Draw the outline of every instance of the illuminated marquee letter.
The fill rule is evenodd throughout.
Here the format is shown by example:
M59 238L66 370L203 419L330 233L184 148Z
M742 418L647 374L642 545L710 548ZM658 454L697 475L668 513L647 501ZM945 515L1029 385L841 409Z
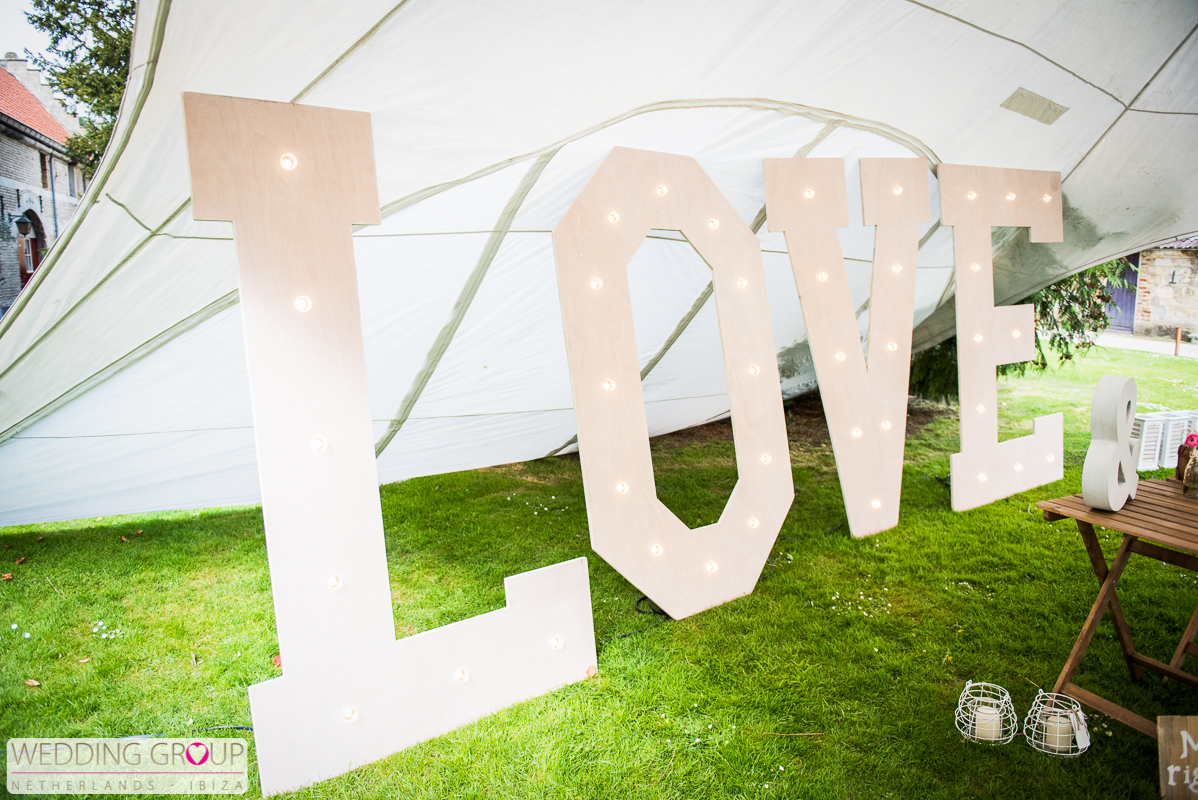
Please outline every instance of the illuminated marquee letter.
M767 208L770 231L784 231L834 451L850 530L858 538L896 526L899 518L919 225L930 219L927 170L923 159L860 159L864 224L877 226L869 311L868 361L863 353L837 229L849 225L843 159L764 159Z
M184 102L195 218L233 220L240 275L240 293L270 570L283 676L250 687L250 700L263 794L292 790L380 758L520 701L593 674L596 657L586 561L580 558L506 579L507 608L396 641L372 435L351 223L379 223L370 117L363 113L185 93Z
M627 579L674 618L684 618L752 591L793 499L793 485L759 241L692 157L615 147L554 230L553 237L592 547ZM738 481L718 522L692 531L657 499L634 332L627 266L650 229L680 230L711 268L735 440Z
M1030 241L1062 241L1062 209L1059 173L940 164L941 222L953 228L956 287L956 317L959 376L961 452L950 457L953 510L973 508L1063 478L1063 415L1059 413L1034 419L1032 436L998 442L996 365L1025 361L1034 357L1034 318L1032 305L995 307L992 256L992 226L1030 227Z

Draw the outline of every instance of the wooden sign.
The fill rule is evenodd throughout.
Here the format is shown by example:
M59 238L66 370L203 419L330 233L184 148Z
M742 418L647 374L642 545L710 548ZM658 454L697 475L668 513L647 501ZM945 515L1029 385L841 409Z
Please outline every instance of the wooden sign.
M1165 799L1198 797L1198 716L1163 716L1157 718L1157 731L1161 796Z

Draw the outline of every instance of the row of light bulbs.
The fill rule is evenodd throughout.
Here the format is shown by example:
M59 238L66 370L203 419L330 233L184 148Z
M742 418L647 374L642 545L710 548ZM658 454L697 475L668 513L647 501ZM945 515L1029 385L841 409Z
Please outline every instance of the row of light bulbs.
M598 277L593 277L590 282L591 289L597 290L599 289L604 285L602 279ZM747 288L748 282L745 278L741 278L736 281L737 288ZM299 307L297 299L297 308ZM299 310L307 310L306 308Z
M298 160L293 153L284 153L280 159L280 164L285 170L292 171L298 166ZM663 184L656 187L656 191L659 196L665 196L668 192L668 186ZM804 191L804 197L810 199L815 196L815 189L809 188ZM903 190L902 185L895 185L892 191L896 196L902 194ZM1018 196L1013 191L1006 194L1006 200L1013 201ZM966 195L968 199L973 200L977 198L977 193L971 190ZM618 221L619 217L618 213L612 212L609 217L613 223ZM1048 203L1053 199L1051 195L1046 193L1042 197L1043 202ZM708 223L713 229L718 227L718 220L712 220Z
M620 218L620 213L613 211L608 214L608 221L614 224L619 222ZM713 230L718 229L720 223L718 219L714 218L708 220L707 226ZM659 194L665 194L664 187L659 187Z
M815 190L812 188L808 188L803 192L804 198L810 199L815 196ZM895 185L892 190L894 195L901 195L903 191L903 187L900 185Z
M653 544L650 549L651 554L658 557L664 553L664 548L659 544ZM718 567L717 563L713 561L709 561L705 567L707 571L713 573L717 571ZM756 527L756 519L751 519L751 527Z
M1013 339L1017 339L1021 337L1021 331L1018 329L1013 329L1011 333ZM974 334L973 340L977 343L981 343L984 339L981 333Z
M1008 201L1014 201L1017 196L1015 192L1007 192L1005 196ZM969 191L966 195L967 199L972 200L976 199L978 195L976 191ZM1046 203L1052 202L1053 196L1047 193L1042 196L1042 201Z
M1013 470L1016 472L1021 472L1023 468L1022 463L1013 463ZM987 481L987 475L984 473L978 473L978 481L983 483ZM1046 460L1049 464L1055 461L1055 456L1050 453L1046 455Z
M802 193L805 198L810 199L815 196L815 189L809 188ZM901 186L895 185L892 190L895 195L901 195L903 190ZM977 192L973 191L969 191L966 195L967 199L972 200L977 198ZM1008 192L1005 197L1009 201L1015 200L1017 196L1015 192ZM1052 195L1045 193L1042 198L1043 202L1047 203L1052 201Z
M342 720L347 723L352 723L357 721L359 717L357 709L352 706L348 706L342 709ZM463 669L458 669L453 673L454 680L459 683L464 683L469 681L470 676L467 670ZM551 649L558 650L562 649L564 645L564 640L560 637L555 636L550 638L548 644Z
M819 282L827 282L829 275L825 272L822 271L817 273L816 277ZM891 269L896 274L901 273L903 266L899 263L893 263Z

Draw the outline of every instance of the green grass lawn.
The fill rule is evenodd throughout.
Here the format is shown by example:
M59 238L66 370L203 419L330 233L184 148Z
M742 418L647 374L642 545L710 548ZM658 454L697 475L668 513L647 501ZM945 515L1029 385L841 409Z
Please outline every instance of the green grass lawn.
M408 481L381 487L397 635L405 636L503 606L503 577L579 556L589 559L600 675L527 702L302 792L297 796L432 798L1150 798L1158 796L1156 742L1099 714L1089 714L1094 745L1078 760L1035 753L1020 737L1005 747L965 743L952 722L956 699L967 680L998 682L1010 691L1022 720L1039 687L1051 688L1098 590L1074 524L1044 522L1034 502L1079 491L1093 385L1104 373L1135 376L1142 410L1198 407L1198 361L1099 349L1076 364L1045 376L999 380L1004 438L1030 433L1032 416L1065 412L1065 480L966 513L954 513L941 483L957 445L956 410L913 402L899 527L861 541L847 536L837 475L818 401L803 399L786 405L797 497L755 593L682 621L661 621L634 612L639 592L590 551L577 455ZM246 686L280 674L270 660L277 651L261 514L257 507L112 517L0 529L0 570L15 577L0 584L0 737L174 735L210 726L251 724ZM691 526L715 522L736 479L730 426L720 423L654 440L658 495ZM1139 649L1167 662L1198 600L1198 580L1176 568L1136 557L1120 582L1120 596ZM1132 685L1108 620L1104 621L1074 681L1151 718L1159 714L1198 714L1198 691L1152 676ZM1110 559L1119 537L1099 530Z

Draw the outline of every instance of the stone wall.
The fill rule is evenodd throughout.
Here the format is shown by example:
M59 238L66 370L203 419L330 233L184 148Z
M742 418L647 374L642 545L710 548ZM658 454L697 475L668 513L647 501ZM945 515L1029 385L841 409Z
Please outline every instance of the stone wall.
M1142 251L1140 258L1134 328L1135 335L1163 336L1172 338L1179 327L1183 330L1183 340L1198 336L1198 250L1180 250L1163 249Z
M7 310L20 290L20 269L17 259L17 228L14 220L27 211L33 211L41 225L40 249L43 257L70 220L78 206L83 183L81 173L77 167L73 168L59 155L26 139L18 140L0 132L0 314ZM42 185L42 158L46 160L47 180L52 163L54 190ZM72 174L75 184L73 191L71 184Z
M17 227L14 220L31 210L40 224L39 246L43 259L58 235L63 232L77 207L84 187L83 176L77 165L71 164L58 152L38 141L10 128L0 128L0 315L7 311L21 289L20 268L17 258ZM26 69L24 60L0 60L0 67L13 66L19 70L14 73L32 92L34 87L41 86L41 92L33 92L40 101L52 103L51 111L60 121L72 119L52 97L48 87L40 85L40 71Z

